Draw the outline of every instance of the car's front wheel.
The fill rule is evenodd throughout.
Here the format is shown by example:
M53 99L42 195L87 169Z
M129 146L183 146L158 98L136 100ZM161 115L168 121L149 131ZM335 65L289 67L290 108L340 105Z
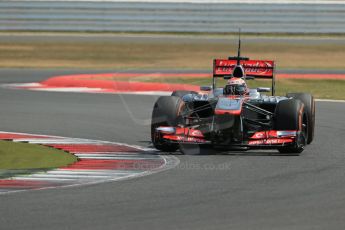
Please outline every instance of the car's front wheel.
M185 105L183 101L179 97L175 96L163 96L158 98L158 99L154 105L151 122L151 139L153 146L159 150L169 152L175 152L180 146L176 143L169 143L164 140L159 132L156 132L156 128L163 126L171 126L175 127L177 125L179 117Z
M286 153L297 154L301 153L304 149L307 143L308 137L308 119L304 104L300 100L292 99L280 101L277 105L275 112L275 117L274 122L275 130L294 130L298 132L294 145L289 145L278 148L279 153Z
M314 137L315 129L315 101L312 95L307 93L289 93L288 92L287 97L291 97L295 99L297 99L303 102L307 116L308 122L308 135L307 144L309 144L313 141Z

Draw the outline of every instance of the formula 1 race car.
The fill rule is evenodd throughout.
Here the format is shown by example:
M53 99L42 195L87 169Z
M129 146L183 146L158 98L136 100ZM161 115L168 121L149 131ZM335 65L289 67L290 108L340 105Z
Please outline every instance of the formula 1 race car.
M151 137L154 147L162 151L173 152L179 149L183 154L198 154L204 149L220 149L224 150L277 149L280 153L299 154L304 150L305 146L313 141L315 121L315 104L313 96L307 93L289 93L285 96L275 96L275 88L274 61L266 60L252 60L240 56L240 42L239 40L238 56L225 59L215 59L213 66L213 81L212 86L200 86L200 92L186 91L174 91L171 96L160 96L154 105L152 114L151 131ZM272 88L259 88L251 89L247 88L246 79L265 78L272 79ZM224 87L217 87L217 81L220 77L227 81ZM262 93L272 92L271 97Z

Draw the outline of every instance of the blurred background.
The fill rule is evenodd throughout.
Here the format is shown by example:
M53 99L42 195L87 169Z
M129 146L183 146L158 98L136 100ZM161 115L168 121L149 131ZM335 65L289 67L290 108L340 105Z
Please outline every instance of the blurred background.
M0 1L0 67L7 68L72 69L82 70L93 69L97 72L122 71L183 71L211 73L213 58L225 58L236 54L239 27L242 31L242 54L253 59L272 59L276 61L278 74L345 74L345 16L345 2L340 0L241 0L106 0L89 0L51 1L47 0L35 1ZM301 86L317 96L343 98L344 81L338 79L326 80L318 79L324 91L331 91L333 95L329 95L325 92L315 91L315 81L300 79L292 81L286 79L280 85L282 93L289 91L290 87ZM194 80L188 83L201 83Z

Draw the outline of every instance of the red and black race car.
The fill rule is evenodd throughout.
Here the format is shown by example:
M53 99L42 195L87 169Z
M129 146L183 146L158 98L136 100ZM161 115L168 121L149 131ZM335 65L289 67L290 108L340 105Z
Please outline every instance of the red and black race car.
M274 61L268 60L251 60L240 56L240 41L239 43L238 56L227 59L214 59L212 86L200 87L200 92L186 91L174 91L171 96L160 96L154 106L152 114L151 137L154 147L162 151L172 152L179 149L183 153L192 153L197 154L205 148L246 150L251 149L277 149L280 153L299 154L304 150L305 146L313 141L315 121L315 103L312 95L305 93L290 93L285 96L275 96L275 88ZM248 89L246 80L256 78L267 78L272 79L272 88L262 88ZM220 78L227 80L225 87L217 87L217 81ZM262 93L272 91L271 97Z

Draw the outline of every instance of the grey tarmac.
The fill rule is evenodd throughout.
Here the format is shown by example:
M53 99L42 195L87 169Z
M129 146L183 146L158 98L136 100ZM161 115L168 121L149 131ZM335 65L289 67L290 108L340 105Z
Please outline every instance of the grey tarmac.
M345 103L317 102L316 125L316 134L314 142L299 156L282 156L273 151L228 152L228 154L192 156L175 155L181 160L180 165L173 169L145 177L131 180L80 187L25 192L0 196L0 229L118 229L247 229L342 229L345 224L343 216L345 212L345 144L344 140L345 130ZM0 88L0 131L24 132L122 142L144 146L150 146L149 125L152 108L156 96L115 95L39 92L6 89ZM14 70L0 70L0 83L34 82L56 75L91 71L28 70L24 69Z

